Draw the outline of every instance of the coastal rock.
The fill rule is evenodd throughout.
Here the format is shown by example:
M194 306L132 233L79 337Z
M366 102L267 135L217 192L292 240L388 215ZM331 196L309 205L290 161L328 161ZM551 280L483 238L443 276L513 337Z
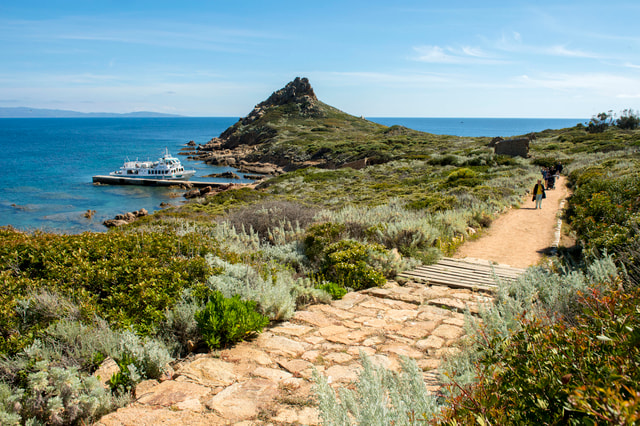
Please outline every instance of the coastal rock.
M129 224L133 222L140 217L147 216L149 211L143 208L133 212L129 212L122 214L118 214L112 219L104 220L103 225L109 228L113 227L117 227Z
M255 180L261 180L265 178L265 176L261 175L249 174L245 174L242 176L246 179Z
M129 224L129 222L122 220L112 219L108 219L103 222L103 225L109 228L113 227L117 227Z
M236 179L240 179L240 177L236 174L232 172L228 171L227 172L210 174L203 177L212 178L217 178Z
M109 381L114 374L120 372L120 368L112 357L107 357L93 374L94 377L98 378L105 388L109 388Z
M272 164L264 163L242 163L238 169L239 172L244 173L252 173L266 175L278 175L283 173L282 169L276 165Z

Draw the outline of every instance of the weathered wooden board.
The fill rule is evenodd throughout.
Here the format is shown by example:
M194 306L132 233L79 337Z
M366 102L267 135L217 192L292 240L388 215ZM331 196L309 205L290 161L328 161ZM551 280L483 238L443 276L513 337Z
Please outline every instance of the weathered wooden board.
M400 277L420 282L438 285L443 285L455 288L463 288L486 292L493 292L497 287L496 279L510 281L517 279L526 270L519 268L513 268L506 265L495 265L479 261L443 258L437 264L431 265L420 266L411 271L406 271L400 274Z

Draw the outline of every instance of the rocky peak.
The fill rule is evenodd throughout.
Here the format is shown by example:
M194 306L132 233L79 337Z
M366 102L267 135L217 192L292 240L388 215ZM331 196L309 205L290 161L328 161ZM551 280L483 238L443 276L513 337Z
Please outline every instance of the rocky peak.
M240 120L242 125L247 125L252 123L263 116L269 108L291 104L295 105L302 115L315 115L320 112L317 105L318 100L307 78L296 77L293 81L289 82L285 87L272 93L268 99L256 105L250 114ZM223 132L222 139L226 136Z
M289 103L311 103L318 100L307 78L296 77L293 81L289 82L285 87L275 92L266 100L257 105L257 107L265 108L265 107L285 105Z

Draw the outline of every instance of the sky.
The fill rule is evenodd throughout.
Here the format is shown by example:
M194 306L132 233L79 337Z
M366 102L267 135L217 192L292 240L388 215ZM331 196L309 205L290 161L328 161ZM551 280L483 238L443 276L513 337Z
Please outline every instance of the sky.
M123 112L148 111L194 116L245 116L260 102L298 76L308 78L319 100L354 115L370 117L479 117L588 118L602 111L640 110L640 1L597 1L588 0L482 1L329 0L313 1L244 0L240 2L212 0L207 1L23 0L0 2L0 107L23 107L61 109L85 112Z

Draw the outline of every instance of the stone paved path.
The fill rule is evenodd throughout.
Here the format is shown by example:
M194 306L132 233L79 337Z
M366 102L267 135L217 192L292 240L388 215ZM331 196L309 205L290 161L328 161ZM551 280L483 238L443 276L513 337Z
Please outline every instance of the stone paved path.
M438 367L445 357L458 351L456 344L464 334L464 308L469 307L473 311L489 300L487 295L469 290L419 284L410 281L401 286L391 281L384 287L351 293L329 305L314 305L297 312L291 320L277 325L265 331L252 341L244 342L215 354L202 354L177 363L171 379L160 382L153 380L142 382L135 390L135 402L102 418L98 424L106 426L137 425L280 425L319 424L319 414L313 403L311 373L313 367L330 379L332 386L346 386L355 379L360 368L359 356L360 350L369 355L373 362L398 371L400 354L413 358L423 370L426 383L433 390L438 389Z

